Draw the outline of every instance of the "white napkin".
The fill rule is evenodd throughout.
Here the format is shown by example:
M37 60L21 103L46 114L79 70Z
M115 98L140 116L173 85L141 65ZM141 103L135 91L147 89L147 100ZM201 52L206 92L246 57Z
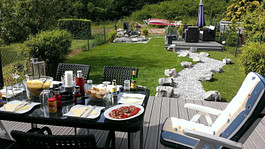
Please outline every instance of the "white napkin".
M124 93L121 98L120 97L119 103L130 103L137 104L141 105L143 103L145 96L144 94L130 94Z

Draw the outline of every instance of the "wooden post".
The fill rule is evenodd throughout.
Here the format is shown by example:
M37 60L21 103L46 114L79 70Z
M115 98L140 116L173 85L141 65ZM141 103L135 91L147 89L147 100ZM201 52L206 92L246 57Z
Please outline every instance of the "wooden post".
M105 30L105 26L103 26L104 38L104 43L106 43L106 37Z
M87 47L89 51L89 41L90 35L89 37L90 33L89 29L91 30L91 28L89 28L87 30ZM91 25L89 26L91 27Z
M1 54L1 49L0 51L0 89L2 89L4 85L3 76L2 67Z
M240 33L240 29L239 29L237 38L236 47L235 54L235 58L237 55L237 51L239 39Z

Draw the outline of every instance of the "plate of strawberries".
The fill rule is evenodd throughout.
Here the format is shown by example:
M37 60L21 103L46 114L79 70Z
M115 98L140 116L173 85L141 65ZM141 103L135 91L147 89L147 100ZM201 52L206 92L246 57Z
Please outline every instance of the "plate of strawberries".
M118 121L131 119L136 117L140 115L144 112L144 108L140 105L132 104L119 104L121 105L117 105L108 109L104 112L104 115L107 119L114 120Z

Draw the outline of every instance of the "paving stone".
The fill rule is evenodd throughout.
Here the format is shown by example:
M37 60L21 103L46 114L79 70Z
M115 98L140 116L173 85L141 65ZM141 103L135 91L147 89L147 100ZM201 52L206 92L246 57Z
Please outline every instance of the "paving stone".
M174 82L172 78L160 78L158 81L159 85L162 86L172 86L173 87L174 86Z
M217 91L209 91L205 93L204 96L204 100L209 101L221 101L221 94Z
M192 66L192 62L191 62L183 61L185 62L181 62L181 66L184 68L191 68Z
M164 73L166 76L172 77L176 77L177 75L176 69L166 69Z
M157 92L155 96L160 97L172 97L173 95L173 87L167 86L157 86L156 90Z

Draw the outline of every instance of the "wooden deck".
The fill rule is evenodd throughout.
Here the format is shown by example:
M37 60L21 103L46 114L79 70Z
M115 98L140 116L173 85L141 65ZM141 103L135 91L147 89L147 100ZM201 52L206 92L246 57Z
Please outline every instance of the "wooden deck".
M206 50L211 51L222 51L224 50L224 46L221 44L215 41L203 41L199 40L199 42L186 42L182 40L178 41L173 41L172 43L173 45L174 43L176 50L188 50L192 47L197 48L199 52L200 51ZM165 46L166 50L169 45L169 44L166 43L165 42Z
M185 103L193 103L211 107L222 110L226 107L227 103L190 100L182 100L175 98L167 98L155 97L151 96L149 99L146 111L145 110L144 125L144 149L162 149L166 148L160 143L160 131L163 123L167 117L177 117L183 119L190 120L195 113L195 111L183 108ZM245 149L263 149L265 145L265 119L263 119L245 143L243 147ZM116 132L116 140L115 144L117 149L127 149L127 134L122 132ZM4 121L6 125L8 130L13 130L13 129L25 131L29 130L31 125L30 124L14 122ZM107 136L107 132L99 130L92 130L89 132L96 136L97 142L99 147L103 147L105 141ZM74 134L74 129L67 127L49 126L52 130L54 134L65 135ZM135 135L135 147L138 148L139 140L139 131ZM206 119L202 117L199 121L202 123L206 124ZM79 133L86 133L86 130L82 129L79 129ZM217 118L211 115L213 120Z

